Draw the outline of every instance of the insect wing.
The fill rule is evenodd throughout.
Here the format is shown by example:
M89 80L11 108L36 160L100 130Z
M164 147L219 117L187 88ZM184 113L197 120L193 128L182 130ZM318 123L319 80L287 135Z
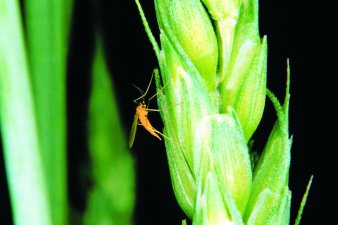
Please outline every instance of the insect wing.
M131 129L129 137L129 148L131 149L133 145L135 138L137 128L138 122L138 116L136 112L134 118L134 119Z

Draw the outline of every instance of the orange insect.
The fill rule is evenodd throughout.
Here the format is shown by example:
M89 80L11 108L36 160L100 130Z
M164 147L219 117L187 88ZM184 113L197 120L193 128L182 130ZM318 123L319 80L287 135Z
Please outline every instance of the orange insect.
M151 111L158 111L160 110L153 109L149 109L147 105L145 103L144 98L146 95L148 91L153 78L153 74L152 76L148 86L146 90L147 91L143 93L143 91L138 87L134 85L140 92L142 95L138 98L133 101L137 104L138 104L134 118L134 119L130 133L129 140L129 147L130 149L133 145L135 138L137 127L137 125L141 125L151 134L161 140L160 136L157 134L164 136L163 134L152 126L148 118L148 112ZM156 93L155 95L148 99L148 104L149 106L149 101L157 95ZM143 99L141 103L137 102L137 101L141 99Z

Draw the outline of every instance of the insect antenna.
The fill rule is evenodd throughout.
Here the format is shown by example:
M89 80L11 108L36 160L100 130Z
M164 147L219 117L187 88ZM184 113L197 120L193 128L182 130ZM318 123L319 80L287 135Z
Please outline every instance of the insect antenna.
M135 99L134 100L135 103L138 103L136 102L142 98L143 103L144 102L144 98L145 94L143 90L134 84L132 85L140 92L141 96Z
M143 99L143 103L144 102L144 98L148 92L149 89L154 75L154 74L153 72L149 83L147 88L145 92L143 92L143 90L135 85L133 83L133 86L137 88L141 94L141 96L134 100L135 104L139 99Z

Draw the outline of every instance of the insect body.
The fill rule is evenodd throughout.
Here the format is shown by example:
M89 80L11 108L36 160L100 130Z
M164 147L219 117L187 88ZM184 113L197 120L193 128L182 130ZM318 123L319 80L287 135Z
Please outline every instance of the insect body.
M143 127L154 136L161 140L161 139L157 133L159 133L160 132L153 128L147 116L148 114L148 108L147 110L146 105L141 103L136 109L136 113L139 120Z
M138 104L134 118L134 119L130 133L129 140L129 148L131 148L134 142L137 128L137 125L141 125L151 134L161 140L160 136L157 134L163 135L163 134L154 128L151 124L148 118L148 112L151 111L160 111L158 110L152 109L148 109L148 108L144 101L144 96L146 95L149 89L153 76L152 76L147 89L145 93L139 88L136 85L135 87L141 92L142 96L134 100L134 102ZM143 100L141 103L137 103L137 99L138 100L142 98ZM150 98L149 97L148 103L151 98L156 97L156 93L155 95Z
M135 138L137 127L137 125L141 125L151 134L161 140L160 136L156 133L162 134L154 128L150 122L148 118L148 111L147 107L144 103L140 103L136 108L136 111L129 138L129 148L131 148L133 144Z

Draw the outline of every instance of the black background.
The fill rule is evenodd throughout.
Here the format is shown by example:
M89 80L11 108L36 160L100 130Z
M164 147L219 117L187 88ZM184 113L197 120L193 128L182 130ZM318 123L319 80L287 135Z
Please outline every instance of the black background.
M286 59L290 57L291 72L290 133L294 135L289 187L293 191L291 220L293 222L311 173L315 176L301 224L329 224L333 217L329 213L334 197L332 185L335 177L332 161L336 148L333 137L335 119L332 106L335 102L329 99L334 96L329 79L336 74L328 68L330 56L320 52L325 48L330 52L333 46L327 45L330 27L326 28L329 20L322 19L321 6L308 4L294 5L291 0L283 1L260 0L260 34L268 36L268 87L282 100L284 95L286 74ZM116 90L121 115L126 134L128 134L136 108L133 101L139 94L132 84L146 88L153 68L157 66L156 58L144 30L134 1L113 1L103 0L93 3L88 0L75 0L71 36L68 72L67 71L68 138L69 194L70 204L76 212L81 213L85 207L85 196L91 184L90 178L84 175L83 170L89 169L86 141L86 114L90 84L89 78L94 46L94 27L101 27L103 31L108 64ZM177 204L172 191L163 142L161 142L142 129L138 130L132 153L135 157L137 173L137 197L135 213L135 224L140 225L158 224L167 225L179 224L185 217ZM0 224L8 225L12 224L10 206L4 166L3 155L0 153ZM258 146L263 145L275 119L274 110L268 100L264 117L254 137ZM153 1L143 0L142 3L149 23L155 35L158 36ZM159 115L153 112L151 119L154 127L161 129L162 125ZM156 108L156 101L152 101L152 108ZM154 84L150 92L155 93ZM72 223L78 224L79 220Z

